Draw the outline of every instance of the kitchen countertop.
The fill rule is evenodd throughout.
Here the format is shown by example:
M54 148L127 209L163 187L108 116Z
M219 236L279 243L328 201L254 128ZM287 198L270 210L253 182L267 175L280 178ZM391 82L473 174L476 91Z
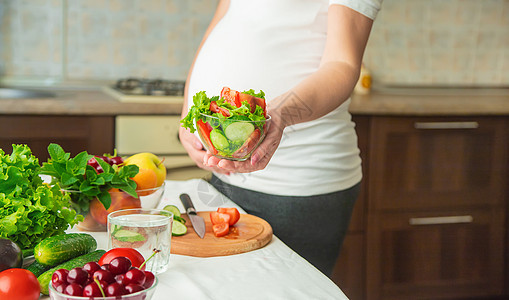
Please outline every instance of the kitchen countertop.
M174 299L195 299L199 300L220 299L294 299L298 300L317 299L331 299L344 300L348 299L339 287L325 275L291 249L274 235L270 243L262 248L244 253L225 256L203 257L195 257L183 255L171 254L169 269L164 273L157 275L159 283L155 290L152 300ZM192 199L197 211L214 211L219 207L236 207L244 214L243 210L205 181L200 179L194 179L187 181L166 181L163 199L158 206L160 209L169 204L176 205L183 213L184 209L179 199L180 193L188 193ZM108 238L106 232L88 232L97 239L98 249L108 249ZM49 300L48 296L42 296L39 300Z
M350 107L351 114L362 115L495 115L509 115L509 89L454 89L405 88L401 89L390 89L375 91L368 95L353 95ZM57 97L53 98L25 99L0 99L0 114L51 115L122 115L137 114L142 115L146 114L155 115L180 114L182 104L174 103L131 103L121 102L100 90L65 90L57 92Z

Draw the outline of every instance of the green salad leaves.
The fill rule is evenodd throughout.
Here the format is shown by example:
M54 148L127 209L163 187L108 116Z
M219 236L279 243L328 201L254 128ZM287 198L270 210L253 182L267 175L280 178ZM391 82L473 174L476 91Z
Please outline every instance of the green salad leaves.
M216 117L222 122L228 119L235 120L247 118L247 120L258 122L266 120L264 113L263 108L258 105L252 113L250 104L246 101L242 102L241 107L235 107L218 96L214 96L210 98L207 96L205 91L200 91L193 96L193 106L191 106L187 115L181 121L182 127L190 129L191 133L196 131L195 123L199 120L205 120L205 115ZM212 101L216 102L218 107L229 111L229 116L225 117L223 114L218 112L214 113L209 109ZM243 91L242 93L251 95L260 98L265 99L265 93L261 90L258 94L252 89L247 91Z
M8 155L0 148L0 237L7 238L15 242L23 249L32 248L43 239L52 235L63 234L65 230L83 220L71 206L71 200L69 195L62 193L58 185L51 186L44 183L39 176L41 169L38 159L32 155L31 149L25 145L13 145L12 154Z
M62 147L56 144L51 144L47 147L51 158L43 164L40 174L48 175L53 178L52 184L57 183L62 189L70 191L73 207L80 213L86 213L89 209L89 204L92 199L97 198L107 210L111 204L111 197L108 191L112 188L117 188L124 191L130 195L137 198L136 188L136 184L131 178L135 176L139 171L138 165L129 165L121 166L108 164L103 160L97 157L95 159L103 169L103 173L97 173L93 167L87 164L88 160L94 157L85 151L78 154L73 158L70 157L70 153L66 153Z

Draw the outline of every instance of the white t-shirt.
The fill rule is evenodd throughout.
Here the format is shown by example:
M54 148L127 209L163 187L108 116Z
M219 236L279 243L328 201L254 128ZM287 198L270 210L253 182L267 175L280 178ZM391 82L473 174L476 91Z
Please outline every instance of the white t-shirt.
M192 105L192 96L199 91L205 91L209 97L218 95L224 86L240 91L252 89L256 91L263 90L268 101L286 92L312 73L317 70L325 44L327 29L327 13L328 5L339 4L350 7L374 20L382 0L231 0L230 7L225 15L210 34L197 57L189 83L189 93L188 106ZM316 120L291 126L285 129L282 141L265 169L251 173L226 175L216 174L221 180L236 186L269 194L293 196L303 196L324 194L350 188L362 179L361 163L355 130L348 110L349 100L335 110ZM312 111L312 103L306 103L307 108ZM291 101L304 101L293 97ZM310 113L304 110L303 114Z

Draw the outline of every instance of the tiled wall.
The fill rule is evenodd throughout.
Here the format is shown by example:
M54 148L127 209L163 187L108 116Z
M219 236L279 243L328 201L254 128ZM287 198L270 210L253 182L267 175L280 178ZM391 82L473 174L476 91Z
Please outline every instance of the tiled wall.
M217 0L0 0L0 76L7 78L53 78L59 80L111 80L127 76L158 77L184 80L195 51L217 4ZM365 63L372 73L376 83L397 85L478 85L509 86L509 0L384 0L383 7L375 23L365 57Z
M509 0L384 0L382 9L375 23L365 56L365 64L372 71L374 80L385 84L404 85L478 85L509 86Z
M1 21L0 54L0 74L5 77L16 78L43 78L48 77L65 80L81 81L92 80L109 80L131 76L156 78L185 79L196 49L217 5L217 0L25 0L0 0Z

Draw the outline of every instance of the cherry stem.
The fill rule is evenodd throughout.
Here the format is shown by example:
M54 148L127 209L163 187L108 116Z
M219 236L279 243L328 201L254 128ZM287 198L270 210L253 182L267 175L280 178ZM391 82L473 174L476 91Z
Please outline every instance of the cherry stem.
M144 265L151 259L155 256L154 255L162 251L160 250L158 250L154 248L153 251L152 255L140 265L139 269L141 270Z
M100 291L104 299L106 296L103 290L99 281L95 276L94 278L94 282L97 284Z

